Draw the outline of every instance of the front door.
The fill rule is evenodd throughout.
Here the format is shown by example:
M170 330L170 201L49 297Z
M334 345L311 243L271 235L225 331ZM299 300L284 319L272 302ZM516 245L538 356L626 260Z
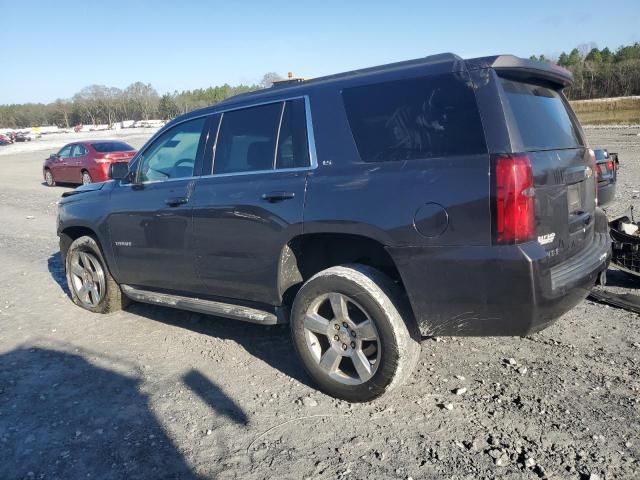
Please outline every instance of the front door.
M71 144L63 147L58 153L58 157L56 161L51 165L51 169L55 180L60 183L71 182L69 171L69 163L72 159L72 149L75 145Z
M164 132L145 148L137 159L136 179L131 183L117 183L111 195L110 215L107 220L111 243L116 261L119 282L141 287L179 291L190 291L197 286L194 267L192 220L192 202L196 175L200 168L204 141L203 134L206 118L198 118L181 123Z
M271 304L279 304L278 272L283 249L289 240L302 233L305 187L311 164L307 137L304 98L226 112L222 114L215 144L212 175L204 176L198 180L193 199L195 247L197 251L196 269L201 281L201 293L220 297Z

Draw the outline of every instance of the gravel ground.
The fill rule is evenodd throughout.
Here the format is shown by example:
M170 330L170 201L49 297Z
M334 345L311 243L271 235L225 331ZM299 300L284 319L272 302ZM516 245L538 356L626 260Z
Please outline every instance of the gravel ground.
M0 342L0 478L150 478L342 478L454 479L507 478L631 479L640 477L640 317L586 300L548 329L526 338L425 338L420 362L409 383L391 395L370 404L350 404L327 397L310 386L295 357L286 327L264 327L152 306L134 305L127 311L101 317L74 306L68 298L55 237L56 200L66 188L42 186L41 163L49 151L35 150L24 152L5 150L0 158ZM586 130L593 146L607 146L621 155L619 201L609 210L612 215L632 204L639 208L640 162L640 129L593 128ZM614 288L630 292L639 286L620 272L608 272ZM138 148L145 138L120 136Z

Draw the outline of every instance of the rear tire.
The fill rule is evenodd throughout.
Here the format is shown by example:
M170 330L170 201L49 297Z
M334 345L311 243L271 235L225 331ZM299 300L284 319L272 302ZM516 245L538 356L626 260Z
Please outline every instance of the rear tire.
M92 179L90 175L87 171L83 171L82 174L82 183L83 185L87 185L92 183Z
M51 170L47 169L45 171L45 181L47 186L52 187L56 185L56 183L52 173Z
M294 346L306 370L322 391L332 396L352 402L366 402L385 394L404 382L410 375L417 362L420 350L419 333L399 287L389 277L374 269L363 265L352 264L328 268L320 272L306 282L296 296L291 313L291 329Z
M82 236L72 242L65 256L65 269L67 282L73 302L80 307L95 313L108 313L125 308L130 302L122 292L119 286L112 277L109 272L98 244L95 239L89 236Z

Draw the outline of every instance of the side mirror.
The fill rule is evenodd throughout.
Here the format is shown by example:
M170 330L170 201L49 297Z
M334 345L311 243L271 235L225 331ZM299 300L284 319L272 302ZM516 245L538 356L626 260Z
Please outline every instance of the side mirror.
M60 155L56 153L52 153L49 158L53 160L58 160L60 159Z
M108 174L109 178L116 180L126 180L130 179L129 172L129 166L127 162L114 162L109 167Z

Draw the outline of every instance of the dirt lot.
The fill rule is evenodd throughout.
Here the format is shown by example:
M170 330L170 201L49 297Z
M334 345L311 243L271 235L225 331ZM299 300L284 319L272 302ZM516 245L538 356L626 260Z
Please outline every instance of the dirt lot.
M640 477L640 317L634 314L585 301L544 332L525 338L425 338L420 362L410 382L392 395L370 404L350 405L315 392L297 363L285 327L269 328L151 306L133 305L129 311L105 316L91 314L73 305L67 296L55 233L56 201L65 189L43 187L40 169L46 152L34 150L20 153L6 149L0 153L0 451L0 479L30 478L342 478L455 479L512 478L632 479ZM618 212L631 203L640 206L640 158L640 128L630 129L588 129L591 145L605 145L621 154ZM639 286L620 273L610 272L610 283L624 290ZM145 136L124 138L139 147ZM468 390L460 396L452 392L463 386Z

